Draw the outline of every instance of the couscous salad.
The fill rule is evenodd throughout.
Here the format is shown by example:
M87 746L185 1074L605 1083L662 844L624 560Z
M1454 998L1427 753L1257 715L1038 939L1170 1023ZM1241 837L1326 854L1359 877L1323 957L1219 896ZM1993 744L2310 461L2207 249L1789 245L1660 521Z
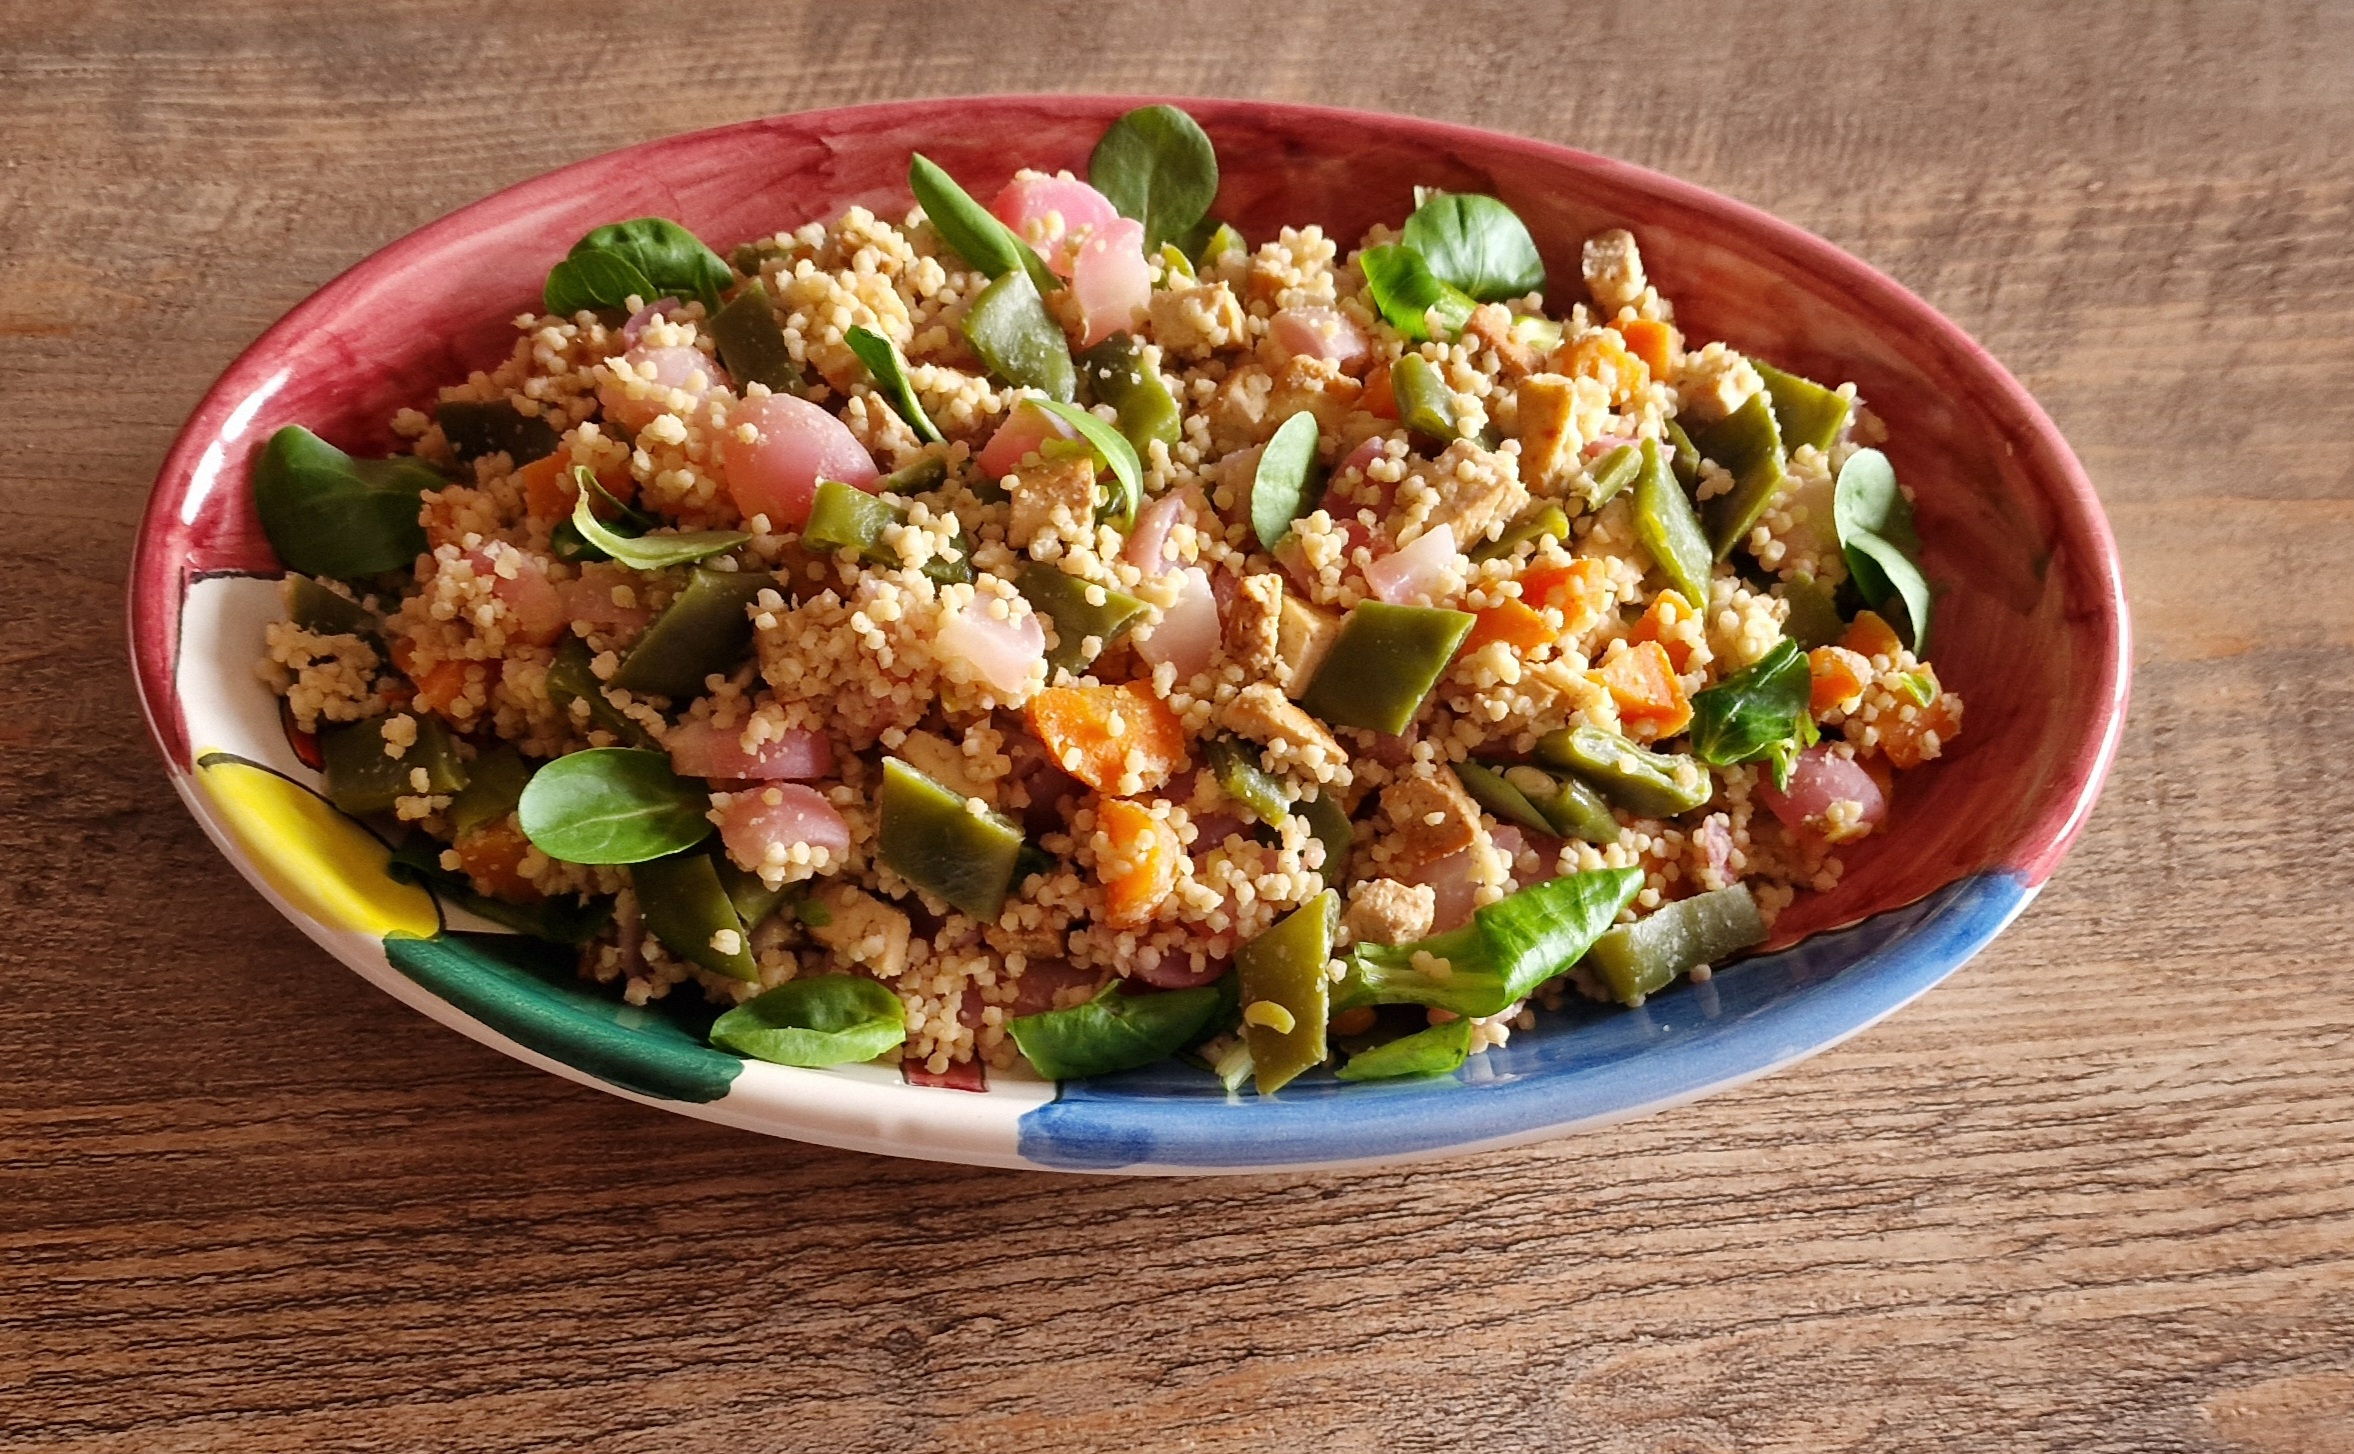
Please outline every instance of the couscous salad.
M1424 191L1353 243L1307 225L1252 239L1215 219L1216 154L1183 112L1157 105L1119 119L1079 177L1020 171L984 204L920 154L909 165L916 209L894 220L863 209L717 252L671 220L600 226L557 259L508 359L392 420L408 453L356 460L299 427L272 436L254 469L257 513L289 576L263 668L295 733L314 738L329 798L394 835L396 869L512 929L578 947L580 973L634 1003L685 993L718 1002L711 1041L738 1054L808 1067L893 1056L935 1077L977 1063L1082 1078L1180 1057L1263 1094L1328 1063L1346 1080L1446 1073L1571 996L1632 1006L1759 943L1794 896L1836 883L1843 850L1885 819L1899 773L1940 754L1963 712L1926 660L1932 613L1907 500L1860 398L1681 332L1627 231L1584 239L1579 278L1551 278L1526 225L1496 197Z

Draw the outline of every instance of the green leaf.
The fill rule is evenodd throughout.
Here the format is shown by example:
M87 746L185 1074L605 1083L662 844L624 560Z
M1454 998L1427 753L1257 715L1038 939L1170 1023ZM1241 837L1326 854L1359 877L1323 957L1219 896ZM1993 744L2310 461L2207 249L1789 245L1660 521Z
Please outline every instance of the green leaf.
M861 325L854 325L845 331L845 342L869 371L887 401L920 439L933 443L944 443L944 437L929 418L908 376L908 366L896 344L883 335Z
M1024 272L1041 296L1062 286L1037 252L969 195L952 177L920 153L911 155L908 181L916 200L941 238L970 266L995 280L1015 271Z
M286 426L272 435L255 467L252 487L256 512L273 549L285 567L308 574L349 579L410 567L428 545L419 519L421 496L447 484L433 469L412 458L356 460L300 426Z
M905 1043L905 1010L898 996L877 982L861 976L837 973L792 980L722 1014L711 1026L711 1043L745 1056L784 1065L813 1068L872 1060Z
M642 300L651 303L656 295L697 299L716 312L720 295L734 282L727 263L684 226L665 218L645 217L595 228L574 245L568 257L577 258L594 253L616 257L631 265L656 291Z
M1355 1055L1335 1075L1343 1081L1361 1081L1446 1074L1459 1069L1468 1058L1475 1025L1472 1019L1461 1018L1404 1036Z
M1348 1009L1387 1004L1416 1004L1447 1009L1462 1016L1497 1015L1513 1001L1483 932L1475 921L1443 934L1402 945L1359 944L1348 954L1346 976L1331 989L1331 1011L1336 1014ZM1448 965L1445 975L1431 975L1413 966L1414 956L1425 952Z
M1113 474L1120 495L1108 518L1122 530L1132 524L1141 502L1143 486L1141 465L1134 448L1122 434L1087 410L1059 399L1048 398L1031 401L1075 429Z
M513 904L476 893L468 876L440 868L441 842L419 834L391 854L384 869L389 877L425 888L444 901L531 938L569 945L582 945L593 939L611 917L613 903L608 899L585 900L575 896L552 897L529 905Z
M691 847L711 834L709 794L701 783L676 776L665 753L643 748L590 748L555 759L538 769L520 797L517 810L525 836L550 857L567 862L604 865L642 862Z
M1834 489L1834 524L1850 573L1867 604L1884 612L1892 599L1902 601L1911 648L1917 656L1926 657L1933 591L1914 557L1920 545L1909 504L1885 455L1875 449L1861 449L1852 454L1841 467Z
M1544 265L1527 227L1502 201L1487 195L1434 192L1422 201L1405 225L1400 241L1419 255L1435 277L1480 301L1499 301L1543 290L1545 281Z
M1206 220L1194 230L1207 232L1198 247L1193 250L1194 259L1199 266L1205 267L1213 264L1228 251L1247 251L1247 242L1235 228L1223 221L1210 226Z
M1214 147L1197 123L1183 111L1169 105L1153 105L1131 111L1114 122L1099 141L1090 158L1089 181L1122 215L1143 223L1147 253L1185 236L1206 217L1218 191L1219 173Z
M633 263L618 254L593 251L575 253L556 265L547 276L543 291L543 307L548 314L569 318L577 314L627 311L632 296L642 305L659 296L654 285Z
M1420 341L1433 338L1429 317L1435 310L1447 336L1460 332L1477 303L1470 296L1436 276L1418 252L1399 244L1385 244L1362 252L1359 262L1376 305L1390 324L1409 340Z
M616 533L596 518L591 500L604 493L589 468L575 466L575 477L580 489L569 521L585 542L620 563L644 572L689 564L743 545L752 537L742 532L705 531L629 536Z
M458 836L505 818L515 807L531 775L532 769L512 744L502 742L479 752L468 767L467 784L457 795L448 810L451 827Z
M1474 921L1485 940L1492 960L1504 982L1507 1001L1524 999L1546 982L1569 969L1613 922L1642 886L1642 870L1622 868L1577 873L1534 884L1475 912Z
M1076 370L1063 329L1045 307L1039 291L1025 273L1009 270L977 295L962 324L965 335L982 362L998 377L1019 387L1034 388L1054 400L1069 401L1075 394Z
M1319 427L1315 414L1303 411L1287 417L1266 444L1256 465L1251 496L1251 521L1261 546L1271 553L1306 509L1317 476Z
M1058 1080L1100 1075L1156 1063L1184 1047L1201 1030L1220 1001L1221 991L1215 984L1187 990L1133 995L1124 992L1124 982L1115 979L1082 1005L1011 1019L1007 1026L1023 1054L1042 1075Z
M1792 642L1783 638L1753 665L1696 694L1691 701L1692 718L1689 729L1693 755L1717 767L1769 758L1779 744L1794 743L1810 720L1811 676L1806 655Z

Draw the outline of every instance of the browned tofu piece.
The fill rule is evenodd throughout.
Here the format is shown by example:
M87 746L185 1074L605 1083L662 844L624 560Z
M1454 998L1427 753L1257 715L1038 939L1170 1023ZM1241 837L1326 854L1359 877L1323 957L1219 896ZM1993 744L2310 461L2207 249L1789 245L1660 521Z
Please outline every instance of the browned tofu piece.
M1382 805L1391 818L1410 863L1425 863L1457 853L1482 839L1478 809L1451 772L1440 770L1431 775L1404 778L1382 789Z
M1008 536L1013 545L1025 549L1044 534L1053 534L1067 541L1083 540L1092 529L1096 498L1096 468L1092 456L1040 461L1017 470L1013 478Z
M1421 938L1430 933L1435 913L1435 892L1429 885L1410 885L1394 879L1378 878L1362 880L1351 887L1345 921L1354 942L1397 945Z
M1285 693L1294 698L1303 694L1340 632L1342 622L1335 616L1287 593L1280 599L1277 646L1279 674L1277 680Z
M1513 335L1511 311L1499 303L1485 303L1475 309L1466 323L1465 332L1493 349L1497 353L1503 376L1512 379L1522 378L1534 371L1538 363L1535 353Z
M1581 444L1574 424L1577 408L1576 380L1560 374L1536 373L1520 380L1516 390L1516 430L1522 446L1520 466L1525 479L1535 485L1559 478L1574 463Z
M1224 648L1229 659L1253 679L1275 679L1280 662L1280 624L1285 595L1282 578L1270 571L1246 576L1240 581L1224 632Z
M1227 730L1265 746L1267 765L1278 770L1296 767L1318 783L1345 784L1349 776L1346 752L1323 724L1285 697L1281 690L1266 682L1248 684L1219 710L1217 720Z
M827 923L810 927L811 938L844 962L860 965L882 979L896 978L907 966L912 921L906 912L853 885L837 880L826 880L815 889L811 898L826 911Z

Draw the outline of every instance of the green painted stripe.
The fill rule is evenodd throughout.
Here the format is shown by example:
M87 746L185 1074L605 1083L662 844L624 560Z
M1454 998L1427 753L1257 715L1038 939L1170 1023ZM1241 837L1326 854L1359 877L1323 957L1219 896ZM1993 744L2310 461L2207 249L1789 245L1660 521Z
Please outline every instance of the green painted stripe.
M430 940L389 935L383 943L390 963L414 982L525 1047L615 1086L660 1099L707 1102L722 1098L744 1065L738 1057L708 1047L702 1034L711 1016L684 1008L674 1011L633 1007L604 996L570 976L569 952L517 936L448 932Z

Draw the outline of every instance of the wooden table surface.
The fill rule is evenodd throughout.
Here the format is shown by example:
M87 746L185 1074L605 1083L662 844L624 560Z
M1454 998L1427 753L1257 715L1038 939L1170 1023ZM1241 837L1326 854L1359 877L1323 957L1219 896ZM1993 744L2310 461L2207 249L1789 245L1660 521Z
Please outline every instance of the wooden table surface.
M0 1450L1259 1450L2322 1451L2354 1450L2354 852L2354 670L2354 19L2345 7L1867 1L1835 7L1444 5L1390 18L1357 7L477 5L466 0L158 6L6 0L0 19L0 844L8 863L0 1009ZM1632 159L1754 201L1879 263L1981 337L2042 397L2097 481L2123 547L2138 629L2136 701L2116 774L2077 851L2024 920L1944 988L1847 1046L1738 1092L1609 1132L1396 1172L1198 1182L965 1171L776 1143L636 1107L547 1077L435 1027L353 980L244 887L173 800L136 717L118 607L134 523L170 435L210 379L265 325L343 266L442 212L559 163L658 135L773 111L913 95L1025 89L1138 89L1342 102L1506 128Z

